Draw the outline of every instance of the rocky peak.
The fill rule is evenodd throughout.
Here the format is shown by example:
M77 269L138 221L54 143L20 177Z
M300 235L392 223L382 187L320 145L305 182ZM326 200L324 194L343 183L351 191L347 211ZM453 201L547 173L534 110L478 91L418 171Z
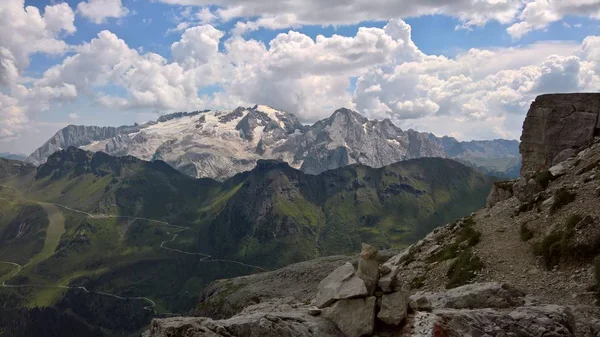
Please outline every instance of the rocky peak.
M520 152L523 159L521 174L548 168L561 160L564 155L556 159L563 151L571 153L581 146L587 145L593 140L594 136L600 134L600 94L594 93L576 93L574 94L551 94L538 96L531 105L523 125L523 130L521 138Z

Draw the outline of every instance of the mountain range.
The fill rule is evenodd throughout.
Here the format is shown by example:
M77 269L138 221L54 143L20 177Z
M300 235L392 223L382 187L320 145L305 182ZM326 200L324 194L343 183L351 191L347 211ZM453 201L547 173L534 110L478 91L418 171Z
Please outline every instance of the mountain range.
M435 227L481 207L493 182L492 178L453 160L440 158L418 158L376 168L355 163L313 176L277 160L259 160L251 170L221 181L208 178L194 178L180 172L161 160L145 161L132 156L120 157L71 147L54 153L40 166L0 159L0 280L10 286L0 291L0 316L8 317L10 323L23 321L25 326L31 326L31 317L39 314L62 326L87 326L117 335L131 335L148 323L152 313L184 313L196 306L198 295L206 284L216 279L244 275L326 255L354 252L362 241L374 242L383 248L397 249L407 246ZM26 308L40 307L41 313ZM145 310L151 301L151 311Z
M425 157L437 157L452 158L479 169L483 172L499 176L517 176L520 168L519 143L515 140L499 140L460 142L450 137L437 137L432 134L400 129L387 118L381 121L369 120L358 113L344 108L336 110L330 117L309 125L304 125L292 114L261 105L249 108L239 107L233 110L182 112L161 116L158 120L139 125L115 127L82 126L70 125L62 129L28 157L27 161L37 165L45 162L53 152L73 146L92 151L101 151L116 156L131 155L147 161L162 160L184 173L193 177L207 177L223 180L241 172L251 170L259 159L275 159L287 162L292 167L309 174L314 174L356 163L378 168L403 160Z

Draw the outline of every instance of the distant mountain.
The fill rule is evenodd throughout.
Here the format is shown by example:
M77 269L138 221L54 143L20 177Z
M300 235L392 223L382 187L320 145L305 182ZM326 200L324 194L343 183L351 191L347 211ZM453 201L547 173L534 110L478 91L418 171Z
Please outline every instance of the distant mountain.
M9 159L11 160L24 161L28 158L28 156L23 154L16 154L12 153L0 152L0 158Z
M194 177L207 177L223 180L241 172L251 170L259 159L275 159L287 162L290 166L311 174L315 174L356 163L378 168L403 160L425 157L439 157L460 159L465 163L481 168L486 172L505 172L513 167L505 167L519 158L517 140L500 140L461 142L449 137L439 138L429 133L422 133L412 130L403 131L387 119L381 121L369 120L356 112L343 108L335 111L332 116L309 126L302 125L294 115L265 106L255 106L251 108L239 107L233 110L203 111L165 115L154 121L141 125L113 127L79 126L70 125L61 130L31 155L27 161L36 164L44 163L53 152L73 146L92 151L101 151L113 155L131 155L144 160L162 160L184 173Z

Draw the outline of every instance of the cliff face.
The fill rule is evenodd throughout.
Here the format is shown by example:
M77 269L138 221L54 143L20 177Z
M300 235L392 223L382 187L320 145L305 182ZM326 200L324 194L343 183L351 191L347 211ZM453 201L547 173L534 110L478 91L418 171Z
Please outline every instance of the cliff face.
M531 105L523 126L523 132L521 137L520 152L522 156L521 176L530 171L536 171L547 168L567 157L579 147L587 145L593 140L594 136L600 134L600 94L594 93L579 93L575 94L551 94L538 96Z

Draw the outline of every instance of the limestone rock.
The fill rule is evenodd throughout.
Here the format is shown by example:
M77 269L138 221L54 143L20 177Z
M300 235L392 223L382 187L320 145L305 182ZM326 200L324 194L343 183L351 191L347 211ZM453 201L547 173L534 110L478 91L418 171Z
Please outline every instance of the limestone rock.
M557 164L548 169L548 170L554 177L558 177L563 175L566 173L567 169L566 164L564 163L560 163L558 164Z
M576 149L569 148L568 149L562 150L559 154L554 157L552 161L552 165L555 165L565 161L566 160L571 157L574 157L577 153Z
M396 280L396 278L400 270L400 266L391 266L389 267L390 271L389 272L379 278L378 283L377 283L379 288L385 293L389 293L393 291L395 286Z
M513 186L513 191L514 195L518 199L523 202L530 200L532 196L539 192L543 191L543 187L538 184L533 178L521 177Z
M486 309L464 310L445 309L435 313L445 322L446 334L454 336L482 336L481 332L485 331L487 336L507 336L506 332L510 331L512 336L541 336L572 337L575 330L575 321L571 312L568 308L555 305L545 305L541 306L531 306L519 307L507 313L500 311Z
M370 335L373 333L375 320L375 313L376 297L370 297L363 299L350 299L340 300L336 302L330 307L323 309L323 316L331 321L348 337L358 337L366 335Z
M423 296L417 297L419 296L413 296L415 297L410 297L410 301L409 305L413 311L430 311L432 310L432 306L431 302L427 297Z
M524 302L524 293L505 284L492 282L486 283L478 283L463 286L436 293L426 292L418 292L410 297L410 301L415 301L422 297L426 297L431 303L433 308L473 309L476 308L505 308L522 305Z
M405 319L407 315L408 301L408 294L404 292L395 292L397 293L387 294L382 296L381 301L381 308L377 316L380 320L387 324L394 325L398 325Z
M521 137L520 152L522 156L522 163L521 174L532 171L536 171L550 167L554 158L566 149L577 148L593 141L596 130L600 112L600 94L591 93L587 94L552 94L538 96L531 105L523 125L523 132Z
M355 274L354 268L351 263L346 263L335 270L319 283L318 290L319 288L315 301L315 305L320 308L323 308L337 300L358 297L364 297L368 295L368 292L364 281Z
M493 185L492 190L488 196L486 206L489 208L493 207L497 203L501 201L505 200L513 196L513 187L514 181L509 181L505 182L498 182Z
M378 252L376 248L370 245L363 243L358 265L357 276L361 278L366 286L369 295L373 295L376 289L378 282L380 274L379 273L379 264L377 260L377 254Z
M226 320L214 320L202 317L182 317L158 319L154 319L144 337L229 337L233 336L260 337L345 337L334 324L322 317L313 317L304 310L295 310L290 307L280 308L276 306L262 307L255 311L249 310Z

